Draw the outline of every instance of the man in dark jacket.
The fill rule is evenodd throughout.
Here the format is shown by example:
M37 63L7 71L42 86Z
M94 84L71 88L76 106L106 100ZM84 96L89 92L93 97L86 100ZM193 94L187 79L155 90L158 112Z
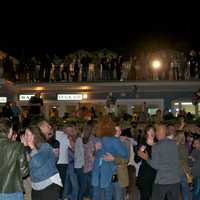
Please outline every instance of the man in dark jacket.
M22 178L27 176L29 172L27 159L25 154L24 147L21 143L17 142L11 140L12 136L12 125L11 123L8 119L2 118L0 120L0 161L1 165L0 170L0 199L8 200L6 199L15 200L23 200L23 182Z

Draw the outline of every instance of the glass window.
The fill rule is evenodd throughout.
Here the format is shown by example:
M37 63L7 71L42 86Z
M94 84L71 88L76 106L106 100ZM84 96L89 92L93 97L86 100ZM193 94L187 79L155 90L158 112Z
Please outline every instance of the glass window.
M155 108L152 107L148 108L148 114L151 115L155 115L158 109L159 108Z
M193 114L195 114L195 106L191 103L193 102L182 102L181 105L182 109L183 109L187 112L189 112Z
M198 103L198 115L200 115L200 103Z
M193 114L195 114L195 106L191 103L193 102L173 102L172 105L173 109L176 114L179 112L179 109L183 110L183 109L187 112L189 112Z

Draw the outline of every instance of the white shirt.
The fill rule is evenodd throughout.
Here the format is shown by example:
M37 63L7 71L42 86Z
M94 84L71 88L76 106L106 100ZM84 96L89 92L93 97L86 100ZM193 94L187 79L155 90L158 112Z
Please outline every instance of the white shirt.
M32 182L32 187L33 189L38 191L41 190L42 190L49 186L53 183L60 186L61 187L63 187L61 179L59 173L58 173L53 176L43 181L39 182L36 183Z
M67 135L62 131L56 131L56 138L59 142L60 143L59 154L59 158L57 164L68 164L68 150L67 150L69 145L69 141Z
M74 161L74 168L79 169L83 167L84 165L84 160L85 162L84 157L84 150L83 145L82 138L78 137L76 140L75 146Z

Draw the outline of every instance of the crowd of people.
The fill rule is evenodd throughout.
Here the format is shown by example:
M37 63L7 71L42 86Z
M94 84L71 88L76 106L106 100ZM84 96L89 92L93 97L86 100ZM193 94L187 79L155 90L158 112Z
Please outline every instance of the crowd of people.
M139 190L141 200L177 200L179 199L188 200L192 197L193 200L200 200L200 128L195 125L192 129L186 122L184 116L180 116L180 121L175 124L165 124L159 112L155 124L139 123L133 120L128 127L123 127L122 118L110 115L101 117L96 116L91 120L87 120L82 124L75 122L65 122L61 124L51 123L43 118L32 119L19 132L13 131L13 121L5 117L0 118L0 159L1 163L0 172L0 199L6 200L10 199L21 200L24 198L27 200L44 200L48 199L56 200L60 199L77 200L89 199L98 200L137 200L136 193ZM15 109L10 109L17 113L19 112L14 104ZM19 123L18 119L14 123Z
M137 80L198 80L200 77L200 54L193 50L188 53L168 50L162 51L142 53L134 56L122 56L115 54L97 54L99 53L70 54L64 57L59 57L56 55L50 56L49 54L24 58L14 62L9 56L0 61L0 67L4 78L16 82L59 82L104 81L110 81L114 80L118 81ZM161 63L159 68L153 68L152 63L155 59Z

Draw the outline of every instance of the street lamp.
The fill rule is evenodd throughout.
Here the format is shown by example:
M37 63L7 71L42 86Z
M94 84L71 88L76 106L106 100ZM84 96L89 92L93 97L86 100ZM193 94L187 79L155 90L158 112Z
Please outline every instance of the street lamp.
M157 60L154 60L152 63L152 67L156 70L160 68L161 66L161 61Z
M159 72L158 72L161 67L161 65L162 65L160 60L155 60L152 62L152 66L154 70L154 71L153 75L154 73L153 78L155 80L159 80Z

